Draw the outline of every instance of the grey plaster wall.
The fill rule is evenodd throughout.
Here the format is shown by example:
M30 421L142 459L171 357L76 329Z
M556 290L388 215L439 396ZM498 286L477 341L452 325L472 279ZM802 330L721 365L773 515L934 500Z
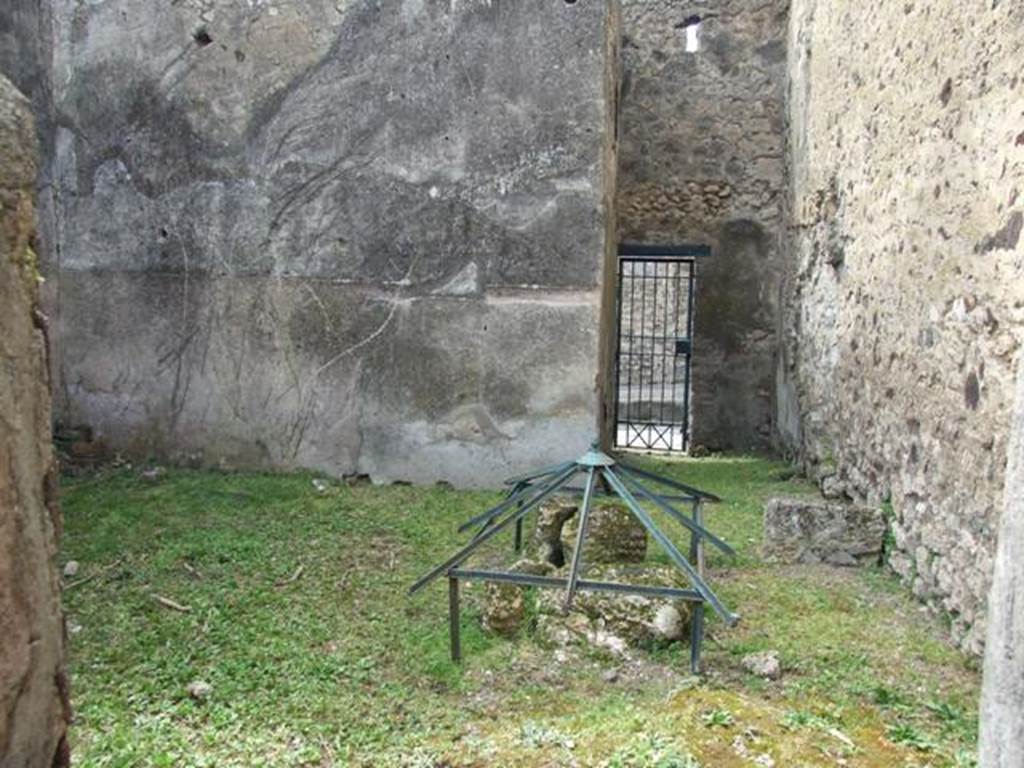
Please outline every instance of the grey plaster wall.
M714 257L699 264L692 387L694 443L710 448L739 450L762 449L771 446L775 413L773 384L783 255L780 245L784 191L784 87L788 0L623 0L623 72L618 211L621 240L648 243L701 243L713 246ZM685 24L695 16L700 18L698 51L686 52Z
M55 242L48 270L59 291L59 415L66 423L89 423L117 449L209 464L320 468L334 473L367 472L378 478L488 485L509 472L581 451L596 434L601 413L599 327L613 183L616 11L610 0L431 3L418 0L221 3L197 0L155 4L146 0L90 4L53 0L53 98L58 121L51 168L56 190Z
M1021 59L1024 54L1024 5L1003 2L956 6L940 0L872 6L794 0L789 39L792 258L778 395L786 413L784 437L831 494L843 494L877 503L890 499L894 550L889 561L922 600L951 616L953 633L967 650L980 651L1003 485L1014 378L1012 361L1024 335L1024 243L1020 242L1024 180Z

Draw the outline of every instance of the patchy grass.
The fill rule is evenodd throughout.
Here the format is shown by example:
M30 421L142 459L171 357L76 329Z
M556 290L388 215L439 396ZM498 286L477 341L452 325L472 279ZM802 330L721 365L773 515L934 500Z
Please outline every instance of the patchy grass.
M407 585L453 547L455 525L496 498L496 494L434 488L345 486L329 483L321 494L309 475L225 474L175 470L153 485L124 470L67 481L64 498L66 530L62 560L79 560L82 569L65 593L70 638L77 766L603 766L631 768L763 765L790 766L969 766L974 749L978 676L975 666L945 644L942 630L883 572L767 566L757 557L762 503L771 494L812 492L780 464L747 457L664 462L659 469L724 496L725 503L708 508L708 524L738 548L737 562L711 557L712 582L744 621L731 631L712 618L702 681L688 677L686 646L662 649L623 663L598 654L557 653L540 648L528 637L506 642L482 634L475 609L481 589L470 585L463 620L464 667L447 659L446 592L442 583L408 599ZM743 673L739 662L744 653L778 649L785 669L782 680L770 683ZM185 688L199 678L213 687L206 699L194 701ZM184 613L157 602L159 596L189 609ZM615 683L603 679L610 666L619 668Z

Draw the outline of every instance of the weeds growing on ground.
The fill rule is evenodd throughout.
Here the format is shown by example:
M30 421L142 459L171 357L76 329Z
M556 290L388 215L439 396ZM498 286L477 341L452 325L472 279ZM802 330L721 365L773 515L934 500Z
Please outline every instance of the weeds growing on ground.
M443 488L352 486L308 474L277 475L170 470L154 484L125 469L68 480L63 498L66 530L61 558L82 564L65 593L75 716L73 743L78 766L623 766L738 766L771 759L777 765L968 766L973 758L978 677L975 666L946 644L941 630L885 572L768 566L758 556L763 501L772 494L814 492L781 464L739 456L664 463L659 470L722 495L725 502L706 508L707 523L739 550L734 562L714 552L709 558L712 584L744 621L732 630L710 619L703 681L690 679L685 644L635 654L632 662L580 651L557 657L526 634L515 641L497 640L479 630L479 587L467 588L463 627L464 667L449 661L444 585L409 599L406 587L454 546L456 524L496 499L496 494ZM777 649L786 672L781 681L764 681L741 671L744 653ZM200 679L211 686L203 697L190 696L187 686ZM621 668L615 683L604 678L609 664ZM651 560L667 562L652 546Z

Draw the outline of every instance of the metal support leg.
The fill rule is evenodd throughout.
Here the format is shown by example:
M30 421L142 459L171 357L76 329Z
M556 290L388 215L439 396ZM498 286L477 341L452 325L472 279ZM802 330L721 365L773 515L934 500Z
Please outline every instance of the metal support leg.
M517 553L521 552L523 541L522 542L523 534L523 519L520 518L516 520L515 530L514 551ZM517 509L521 509L524 502L520 501L517 504Z
M691 673L700 674L701 653L704 635L704 604L702 600L694 604L694 612L691 618ZM690 555L699 576L703 579L705 574L705 557L703 537L693 533L691 537ZM702 501L699 499L694 502L693 509L693 520L696 525L703 527Z
M693 563L697 563L698 554L697 547L699 536L691 528L690 533L689 560ZM698 519L699 514L698 510L700 505L699 500L694 500L692 504L691 516L694 523L696 524Z
M695 565L699 576L703 579L705 576L705 536L698 536L695 551ZM694 516L696 525L702 528L704 527L703 510L703 503L699 499L694 506Z
M462 662L460 627L460 610L459 581L457 577L449 576L449 613L450 651L452 661L458 663Z
M704 632L704 601L698 601L693 603L693 613L691 617L691 641L690 664L692 674L696 675L700 674L701 655Z
M597 475L594 468L589 468L583 499L579 509L578 530L567 584L567 588L562 613L566 614L570 611L577 586L582 559L582 552L586 535L593 492Z

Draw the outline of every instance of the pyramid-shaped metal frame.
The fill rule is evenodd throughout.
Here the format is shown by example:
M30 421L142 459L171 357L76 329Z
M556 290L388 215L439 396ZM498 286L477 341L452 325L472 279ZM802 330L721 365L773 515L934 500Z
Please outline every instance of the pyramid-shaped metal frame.
M459 622L459 580L471 580L565 589L564 610L570 610L577 591L601 591L683 599L697 604L691 620L691 667L694 673L699 671L704 629L704 603L708 604L730 627L739 622L739 616L729 611L706 582L704 576L704 545L705 541L729 555L736 555L732 547L704 527L702 506L705 501L721 501L715 495L651 472L601 452L596 444L578 459L511 478L505 482L510 487L504 499L496 506L471 518L460 526L459 533L478 528L470 542L415 582L408 592L414 594L440 576L447 575L449 582L450 639L452 660L461 661ZM692 589L626 584L581 579L582 556L590 513L596 496L616 496L621 500L692 585ZM487 541L515 524L515 551L521 550L523 521L529 512L558 493L582 493L576 544L567 578L538 576L507 571L466 569L459 567ZM683 526L690 535L689 559L682 554L641 505L638 497L655 505ZM670 489L675 493L655 492L646 486L645 481ZM580 474L585 475L583 488L574 488L569 483ZM691 506L690 516L675 507L672 502L683 502Z

